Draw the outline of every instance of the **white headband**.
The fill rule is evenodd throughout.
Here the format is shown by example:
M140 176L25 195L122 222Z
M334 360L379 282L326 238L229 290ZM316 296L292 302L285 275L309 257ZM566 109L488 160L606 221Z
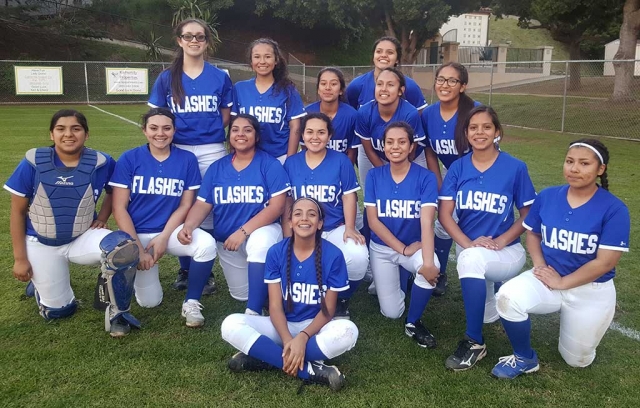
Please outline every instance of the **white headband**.
M590 145L585 143L577 142L579 143L574 143L570 145L569 149L573 148L574 147L585 147L593 151L599 159L601 163L601 164L605 164L605 163L601 154L597 149Z

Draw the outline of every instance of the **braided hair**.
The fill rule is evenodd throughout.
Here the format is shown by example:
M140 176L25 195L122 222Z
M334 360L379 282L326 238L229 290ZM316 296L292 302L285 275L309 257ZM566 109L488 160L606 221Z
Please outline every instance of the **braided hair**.
M596 150L600 154L599 158L597 154L593 154L601 165L605 164L605 169L601 176L600 174L601 187L608 191L609 189L608 177L607 173L609 160L610 156L607 147L599 140L591 138L584 138L572 142L569 144L569 148L576 144L585 144Z
M322 282L322 230L318 229L315 233L315 251L314 249L315 261L316 277L321 299L321 310L324 316L330 316L325 301L325 292ZM293 309L293 300L291 295L292 291L291 274L291 261L295 236L293 233L288 243L286 277L287 281L286 294L286 311L291 312ZM325 214L322 205L316 199L309 197L301 197L294 201L294 202L290 208L289 215L289 220L291 220L293 215L293 210L296 204L300 201L305 200L313 202L318 207L318 217L320 221L324 220Z

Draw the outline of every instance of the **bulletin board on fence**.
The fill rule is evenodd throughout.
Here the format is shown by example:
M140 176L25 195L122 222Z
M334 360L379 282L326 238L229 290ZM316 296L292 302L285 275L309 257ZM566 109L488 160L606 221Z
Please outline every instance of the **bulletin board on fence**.
M40 66L14 66L15 82L16 95L63 95L62 67Z
M106 95L148 95L148 69L138 68L105 68L106 84Z

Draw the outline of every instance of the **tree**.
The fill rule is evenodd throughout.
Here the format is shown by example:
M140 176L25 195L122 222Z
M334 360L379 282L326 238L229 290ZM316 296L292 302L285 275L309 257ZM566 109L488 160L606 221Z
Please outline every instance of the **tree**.
M623 7L623 15L622 24L620 28L620 41L618 50L613 58L616 60L634 60L636 57L636 46L640 29L640 0L626 0ZM616 101L633 100L632 85L634 74L634 63L630 62L614 62L615 77L614 82L614 90L611 98Z
M215 48L221 41L216 27L219 25L217 21L217 15L214 10L229 7L234 4L232 0L227 0L215 2L211 2L207 0L169 0L169 4L175 11L172 17L172 24L174 27L181 21L188 18L197 18L204 21L210 29L213 35L211 48L214 48L210 51L215 51Z
M621 0L495 0L494 12L498 15L510 14L519 16L519 27L530 29L548 29L553 39L569 45L570 60L581 60L581 47L587 42L596 42L601 44L610 38L620 14ZM580 63L571 63L570 68L570 73L569 89L575 90L580 88Z

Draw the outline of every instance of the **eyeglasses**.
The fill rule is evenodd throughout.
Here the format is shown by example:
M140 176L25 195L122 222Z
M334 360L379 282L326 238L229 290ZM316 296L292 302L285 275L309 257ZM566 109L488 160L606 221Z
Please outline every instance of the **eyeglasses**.
M445 81L450 87L455 87L457 84L463 82L455 78L436 77L435 82L438 85L445 85Z
M194 35L190 34L185 34L178 36L182 39L187 42L190 42L195 38L197 42L204 42L207 40L207 36L203 34Z

